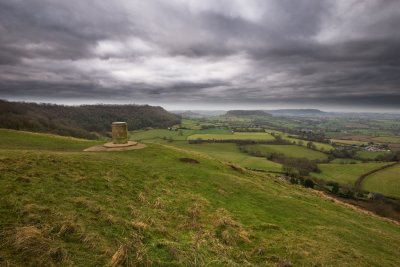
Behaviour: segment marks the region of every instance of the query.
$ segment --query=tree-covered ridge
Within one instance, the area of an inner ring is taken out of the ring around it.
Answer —
[[[99,135],[107,135],[110,130],[110,124],[114,121],[127,121],[130,130],[134,130],[148,127],[163,128],[171,126],[180,123],[180,117],[174,114],[169,113],[161,107],[155,107],[147,105],[91,105],[71,106],[17,102],[11,102],[0,100],[0,128],[7,128],[11,129],[53,133],[63,135],[95,139]]]

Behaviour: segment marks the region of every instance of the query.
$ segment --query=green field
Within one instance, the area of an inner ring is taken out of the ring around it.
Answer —
[[[378,136],[380,137],[375,137],[371,139],[375,141],[377,142],[390,143],[400,143],[400,136]]]
[[[282,139],[289,141],[293,143],[294,141],[297,145],[298,144],[302,142],[303,144],[301,145],[306,146],[309,141],[300,139],[295,136],[279,131],[273,130],[266,130],[266,132],[271,133],[276,133],[274,134],[279,135],[283,138]],[[313,140],[313,142],[318,150],[323,151],[329,151],[333,149],[334,149],[332,145],[324,143],[318,142],[314,142]]]
[[[345,164],[349,164],[360,163],[363,161],[359,160],[358,160],[350,158],[335,158],[334,160],[330,161],[330,163]]]
[[[175,140],[186,140],[187,136],[188,136],[196,132],[196,130],[182,130],[174,131],[166,129],[151,129],[153,130],[137,131],[130,132],[130,139],[132,140],[141,141],[155,139],[169,138],[173,138]]]
[[[395,197],[400,199],[400,164],[390,167],[370,175],[364,180],[362,188],[368,191],[381,193],[387,196]]]
[[[318,142],[313,141],[314,145],[315,145],[317,150],[323,151],[327,151],[326,152],[334,149],[332,145],[324,143]],[[307,144],[309,141],[296,138],[284,136],[283,139],[287,140],[291,142],[296,142],[296,144],[299,144],[299,142],[303,142],[303,146],[307,146]]]
[[[288,157],[306,158],[312,160],[323,160],[328,158],[328,156],[321,152],[309,149],[305,147],[296,145],[270,145],[258,144],[256,145],[248,145],[245,147],[249,150],[254,152],[257,151],[261,152],[263,155],[268,156],[273,153],[278,153],[283,154]]]
[[[200,122],[196,120],[186,119],[182,119],[181,125],[186,128],[191,129],[199,130],[201,129]]]
[[[188,140],[195,140],[199,139],[206,140],[248,140],[263,141],[267,141],[274,140],[273,136],[267,133],[261,133],[255,132],[257,133],[241,132],[234,132],[236,133],[226,134],[195,134],[188,137]]]
[[[341,184],[353,185],[356,181],[361,175],[378,168],[388,164],[389,163],[379,163],[376,162],[372,163],[368,163],[346,164],[336,164],[332,163],[324,164],[317,164],[322,173],[312,173],[312,176],[316,178],[332,181],[335,181]]]
[[[182,129],[178,130],[158,129],[150,129],[152,130],[134,131],[130,132],[130,139],[139,141],[143,141],[155,139],[165,139],[182,140],[186,140],[188,136],[201,132],[201,133],[217,135],[226,135],[229,131],[221,129],[216,129],[194,130],[190,130]]]
[[[348,145],[358,145],[356,146],[365,145],[369,143],[365,141],[348,140],[340,139],[331,139],[330,141],[333,143]]]
[[[145,149],[119,152],[79,152],[85,141],[45,135],[37,135],[41,141],[29,141],[33,134],[1,130],[0,140],[14,136],[12,146],[5,142],[0,142],[0,266],[290,266],[327,266],[400,266],[400,253],[397,244],[400,239],[400,226],[396,224],[332,201],[309,189],[275,179],[268,174],[237,170],[216,160],[179,148],[149,143]],[[197,160],[198,164],[185,162],[181,158]]]
[[[377,159],[376,158],[376,157],[390,153],[391,152],[381,151],[359,151],[356,153],[356,157],[360,159],[371,160]]]
[[[175,142],[169,145],[171,145],[188,150],[198,152],[220,160],[226,162],[231,162],[239,165],[243,167],[251,169],[268,171],[277,172],[282,172],[282,165],[268,160],[264,158],[249,156],[248,154],[241,152],[235,144],[228,143],[214,144],[207,143],[203,144],[189,144],[181,142]]]

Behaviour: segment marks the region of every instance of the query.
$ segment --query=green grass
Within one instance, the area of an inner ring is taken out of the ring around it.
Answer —
[[[326,152],[334,149],[332,145],[324,143],[312,141],[316,147],[317,150],[324,151]],[[307,144],[309,141],[291,137],[284,137],[282,138],[292,142],[294,141],[297,145],[301,141],[303,142],[303,146],[307,146]]]
[[[181,142],[175,142],[168,144],[184,149],[201,153],[220,160],[226,162],[231,162],[239,165],[243,167],[251,169],[278,172],[282,171],[282,166],[279,164],[268,160],[264,158],[250,156],[247,154],[242,152],[237,148],[236,144],[227,143],[217,144],[203,143],[205,144],[189,144]]]
[[[350,158],[337,158],[329,162],[331,163],[344,164],[361,163],[361,161],[359,160],[354,159]]]
[[[266,132],[271,133],[276,133],[274,134],[279,135],[283,138],[282,139],[289,141],[293,143],[294,142],[297,144],[299,144],[299,142],[303,142],[303,146],[307,146],[307,143],[310,141],[300,139],[293,135],[288,134],[280,131],[274,130],[266,130]],[[324,143],[318,142],[314,142],[313,140],[313,142],[318,150],[323,151],[329,151],[334,149],[332,145]]]
[[[335,139],[331,139],[331,142],[334,143],[348,145],[356,145],[358,146],[368,144],[368,142],[364,141],[349,140]]]
[[[258,151],[262,153],[263,155],[267,156],[273,153],[279,153],[283,154],[288,157],[306,158],[312,160],[323,160],[328,158],[329,157],[325,154],[321,152],[309,149],[305,147],[296,145],[270,145],[259,144],[255,145],[250,145],[246,146],[248,150],[254,151]]]
[[[335,181],[341,184],[346,184],[353,185],[356,181],[361,175],[378,168],[388,164],[384,162],[380,163],[375,162],[373,163],[367,163],[345,164],[337,164],[333,163],[323,164],[317,164],[322,173],[312,173],[313,177],[326,180]]]
[[[356,153],[356,157],[360,159],[371,160],[377,159],[376,158],[376,157],[390,153],[391,152],[381,151],[359,151]]]
[[[276,266],[286,261],[295,266],[400,266],[400,253],[397,244],[400,239],[400,226],[395,224],[331,201],[309,189],[276,180],[265,173],[241,172],[208,157],[179,148],[150,144],[145,149],[119,152],[79,152],[76,148],[82,145],[82,141],[60,137],[58,141],[67,144],[62,152],[54,147],[53,137],[43,134],[41,142],[27,143],[32,134],[22,133],[13,139],[14,147],[0,141],[0,266],[100,266],[111,265],[120,259],[128,266]],[[178,159],[188,157],[198,160],[198,164],[185,163]],[[9,135],[4,131],[0,131],[0,138]]]
[[[130,132],[130,139],[132,140],[141,141],[154,139],[171,138],[175,140],[186,140],[187,136],[188,136],[196,132],[196,130],[182,130],[174,131],[166,129],[151,129],[153,130],[138,131]]]
[[[200,126],[200,122],[198,120],[186,119],[182,119],[181,125],[184,127],[188,128],[189,129],[199,130],[201,128]]]
[[[367,176],[363,183],[363,189],[368,191],[381,193],[387,196],[395,197],[400,199],[400,164],[398,164]]]
[[[188,136],[198,133],[201,133],[217,135],[226,135],[229,131],[222,129],[216,129],[194,130],[180,130],[156,129],[151,130],[146,130],[136,131],[130,132],[130,139],[133,140],[142,141],[158,139],[165,139],[182,140],[186,140]]]
[[[43,134],[20,131],[5,129],[0,129],[0,134],[1,138],[0,140],[0,144],[3,149],[39,149],[44,150],[67,151],[81,151],[86,148],[100,143],[105,143],[98,141],[92,141],[70,137],[64,137],[56,135],[48,134]]]
[[[372,138],[373,140],[377,142],[390,143],[400,143],[400,136],[378,136],[380,137],[376,137]]]
[[[194,140],[198,139],[207,140],[246,140],[265,141],[274,140],[274,137],[267,133],[261,133],[235,132],[236,133],[228,134],[195,134],[188,137],[188,140]]]

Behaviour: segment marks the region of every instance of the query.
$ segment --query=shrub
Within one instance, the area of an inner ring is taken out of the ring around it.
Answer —
[[[313,181],[312,180],[307,178],[304,182],[304,186],[307,188],[314,188],[314,184],[315,185]]]

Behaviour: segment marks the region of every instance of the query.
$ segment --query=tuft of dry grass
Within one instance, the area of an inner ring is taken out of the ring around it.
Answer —
[[[164,205],[163,204],[162,199],[159,197],[157,197],[153,205],[154,208],[157,209],[162,209]]]
[[[238,165],[237,165],[233,163],[230,162],[225,164],[228,166],[232,168],[230,169],[232,169],[242,174],[246,172],[246,170]]]
[[[235,221],[227,210],[221,208],[216,211],[216,215],[214,220],[215,232],[216,237],[220,240],[227,245],[235,245],[241,243],[247,243],[251,242],[250,235],[239,222]]]
[[[62,224],[58,233],[61,237],[66,238],[70,236],[78,233],[81,232],[80,226],[70,221],[67,221]]]
[[[68,256],[67,251],[63,248],[55,245],[52,239],[49,238],[47,229],[42,229],[32,225],[15,228],[12,234],[7,235],[13,248],[17,251],[26,259],[30,259],[26,263],[27,266],[52,266],[56,264],[66,263]]]
[[[146,197],[144,193],[142,192],[141,191],[138,195],[138,199],[140,203],[146,203]]]
[[[44,235],[42,231],[35,226],[31,225],[29,226],[17,227],[15,230],[14,242],[13,243],[15,247],[19,250],[29,252],[41,252],[44,250],[48,250],[49,245],[49,241]]]
[[[129,241],[119,245],[118,249],[115,252],[112,256],[108,266],[116,267],[121,266],[151,266],[152,263],[148,256],[147,250],[142,241],[143,237],[142,235],[133,233]]]
[[[131,221],[131,224],[134,229],[139,231],[143,231],[149,226],[145,223],[140,221]]]
[[[122,244],[123,245],[120,245],[116,252],[113,255],[110,262],[110,266],[115,267],[122,266],[127,260],[127,253],[128,249],[126,245]]]

